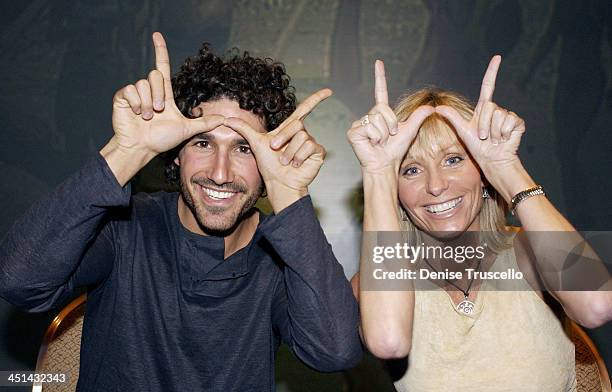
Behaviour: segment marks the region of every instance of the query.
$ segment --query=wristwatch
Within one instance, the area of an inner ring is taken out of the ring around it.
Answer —
[[[531,188],[526,189],[516,194],[511,200],[511,212],[514,217],[516,209],[518,204],[524,200],[534,196],[541,195],[546,195],[541,185],[538,185]]]

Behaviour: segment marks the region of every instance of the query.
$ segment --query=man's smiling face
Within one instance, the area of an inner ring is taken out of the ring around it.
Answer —
[[[183,200],[202,229],[209,232],[225,232],[231,230],[253,207],[263,192],[263,181],[257,167],[257,163],[246,140],[239,134],[230,128],[222,126],[208,132],[200,134],[189,140],[181,150],[175,162],[180,166],[181,193]],[[266,131],[260,117],[239,107],[238,102],[223,98],[200,104],[191,111],[196,115],[218,114],[227,117],[237,117],[248,123],[252,128],[263,133]]]

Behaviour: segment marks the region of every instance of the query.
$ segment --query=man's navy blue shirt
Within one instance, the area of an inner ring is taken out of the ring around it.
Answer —
[[[130,186],[121,187],[103,158],[98,156],[53,192],[38,202],[16,223],[0,245],[0,293],[6,300],[31,311],[44,311],[64,303],[80,287],[87,287],[88,294],[82,340],[78,391],[274,391],[274,358],[279,344],[284,341],[305,364],[322,371],[336,371],[354,366],[360,359],[362,351],[358,333],[358,309],[350,287],[317,220],[310,198],[306,196],[276,215],[261,217],[252,242],[224,261],[224,238],[194,234],[180,223],[177,211],[179,193],[130,194]]]

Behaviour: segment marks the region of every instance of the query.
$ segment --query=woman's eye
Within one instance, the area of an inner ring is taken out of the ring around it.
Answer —
[[[404,169],[402,174],[405,176],[412,176],[420,173],[419,169],[416,167],[408,167]]]
[[[447,158],[446,163],[448,165],[455,165],[463,161],[463,158],[459,156],[454,156]]]
[[[244,146],[239,146],[239,152],[245,154],[250,154],[251,152],[251,150],[249,146],[243,145]]]

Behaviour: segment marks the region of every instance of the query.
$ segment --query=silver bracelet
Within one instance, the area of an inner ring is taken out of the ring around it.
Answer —
[[[537,185],[537,186],[524,190],[515,195],[511,200],[511,212],[514,217],[514,215],[518,204],[524,200],[537,195],[546,195],[541,185]]]

